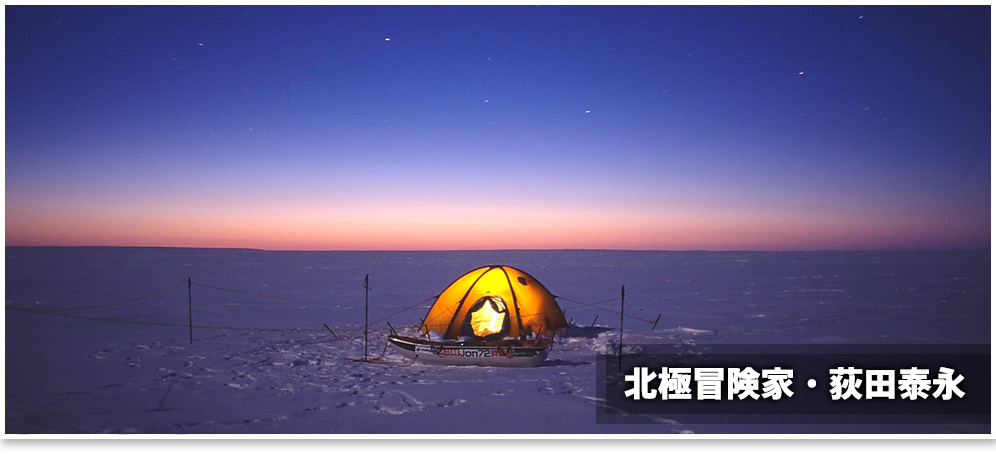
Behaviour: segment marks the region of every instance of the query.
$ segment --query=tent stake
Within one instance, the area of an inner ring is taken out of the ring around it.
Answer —
[[[323,325],[337,340],[338,338],[338,337],[330,328],[327,324],[323,323]]]
[[[596,314],[593,320],[593,321],[589,327],[588,332],[589,335],[591,335],[592,331],[593,331],[598,318],[598,315]]]
[[[661,313],[659,313],[656,319],[653,324],[652,331],[654,331],[658,323],[661,316]]]
[[[188,318],[189,340],[190,344],[194,343],[193,342],[192,331],[192,282],[190,277],[188,275]]]
[[[621,374],[622,370],[623,341],[623,330],[624,314],[625,292],[625,286],[623,285],[621,289],[621,303],[620,318],[619,341],[618,355],[619,357],[618,370]]]

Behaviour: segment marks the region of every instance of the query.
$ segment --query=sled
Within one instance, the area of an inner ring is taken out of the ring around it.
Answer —
[[[416,362],[432,365],[484,366],[505,367],[534,367],[540,365],[547,357],[550,347],[550,340],[542,338],[530,341],[510,340],[479,342],[468,342],[450,341],[440,342],[395,335],[390,335],[387,340],[404,356]]]

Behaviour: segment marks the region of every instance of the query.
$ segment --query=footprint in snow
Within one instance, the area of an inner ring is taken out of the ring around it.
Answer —
[[[400,391],[388,390],[380,393],[375,400],[377,404],[373,408],[378,412],[384,414],[399,415],[410,412],[425,410],[425,405],[406,392]]]
[[[301,414],[318,411],[323,411],[327,409],[327,407],[325,406],[317,406],[315,407],[307,408],[295,411],[296,413]]]
[[[462,399],[456,399],[448,402],[442,403],[438,403],[437,406],[443,408],[451,407],[465,403],[466,403],[466,400]]]

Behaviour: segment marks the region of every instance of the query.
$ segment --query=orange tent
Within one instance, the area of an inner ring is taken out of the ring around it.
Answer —
[[[527,273],[513,267],[502,265],[489,265],[472,270],[451,283],[437,298],[427,315],[420,329],[425,332],[435,331],[443,334],[446,340],[464,336],[487,341],[498,340],[508,337],[523,339],[533,335],[550,335],[567,328],[568,324],[553,295],[538,281]]]

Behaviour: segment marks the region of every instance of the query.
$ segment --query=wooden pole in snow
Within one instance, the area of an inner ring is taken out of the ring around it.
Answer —
[[[188,318],[189,340],[190,344],[194,343],[193,342],[192,331],[192,282],[190,277],[188,275]]]
[[[364,361],[368,360],[368,332],[369,310],[369,293],[370,289],[369,284],[369,277],[368,273],[365,277],[364,285],[365,291],[365,316],[364,339]]]
[[[625,292],[625,286],[623,285],[621,289],[621,303],[620,318],[619,341],[619,347],[618,349],[619,363],[618,369],[620,373],[622,370],[623,341],[623,332],[624,314]]]

